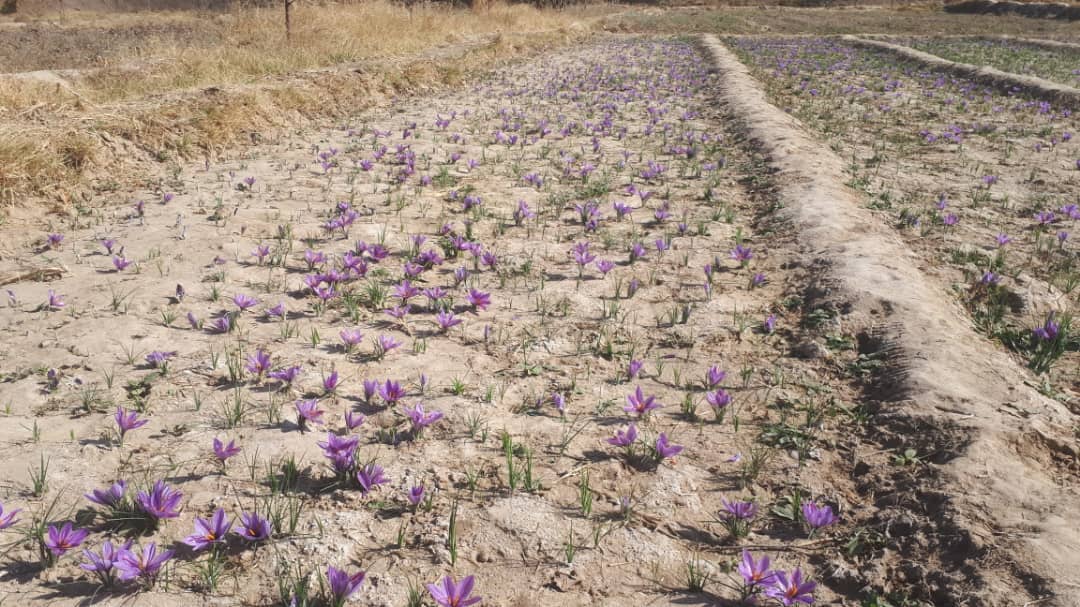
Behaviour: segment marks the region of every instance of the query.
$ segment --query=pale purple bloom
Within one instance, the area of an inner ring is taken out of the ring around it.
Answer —
[[[756,562],[749,551],[743,550],[741,560],[738,567],[738,570],[744,581],[746,587],[752,589],[759,586],[766,586],[770,584],[774,581],[775,575],[769,568],[770,560],[768,556],[763,556]]]
[[[358,470],[356,476],[363,493],[368,493],[376,488],[380,485],[388,482],[388,480],[384,475],[383,468],[377,464],[371,463]]]
[[[12,527],[17,521],[16,516],[22,509],[5,510],[3,504],[0,502],[0,531]]]
[[[721,514],[726,518],[745,520],[753,519],[757,512],[757,506],[753,502],[743,501],[729,501],[725,498],[721,498],[721,502],[725,512]]]
[[[365,422],[366,418],[363,414],[358,413],[354,413],[351,411],[346,411],[344,417],[347,430],[351,431],[361,426]]]
[[[471,574],[457,583],[452,576],[445,576],[439,584],[428,584],[427,588],[435,602],[442,607],[467,607],[480,602],[482,597],[472,595],[475,579]]]
[[[232,526],[232,521],[228,520],[224,509],[218,508],[208,520],[196,516],[194,524],[195,532],[182,540],[196,552],[201,551],[213,546],[225,543],[227,534]]]
[[[141,427],[147,424],[148,420],[142,419],[138,419],[138,414],[135,410],[128,411],[122,407],[118,407],[114,415],[114,419],[117,424],[121,445],[127,432]]]
[[[307,421],[317,425],[322,425],[324,412],[323,410],[318,409],[318,399],[308,399],[306,400],[298,400],[295,404],[298,415],[298,424],[302,430],[306,427]]]
[[[121,256],[115,256],[112,258],[112,262],[116,271],[119,272],[124,270],[132,264],[133,262]]]
[[[269,372],[271,368],[271,357],[268,352],[260,348],[253,354],[248,356],[245,366],[245,370],[249,373],[256,375],[257,379],[261,379],[263,375]]]
[[[609,444],[620,447],[629,447],[637,440],[638,434],[637,429],[635,424],[631,423],[623,430],[621,429],[616,431],[616,435],[612,438],[606,439]]]
[[[183,495],[179,490],[171,488],[159,479],[149,492],[141,491],[136,495],[136,500],[141,510],[153,519],[158,520],[168,518],[176,518],[179,514],[178,506]]]
[[[402,342],[398,341],[389,335],[381,334],[376,339],[376,348],[380,356],[382,356],[394,349],[402,345]]]
[[[626,412],[635,414],[640,418],[646,416],[653,410],[663,406],[656,400],[655,396],[645,396],[639,385],[634,392],[626,397],[627,405],[622,409]]]
[[[338,372],[334,369],[329,376],[324,377],[322,384],[326,394],[335,394],[338,387],[340,386],[341,382]]]
[[[268,520],[253,512],[241,512],[239,528],[234,531],[234,534],[238,535],[248,542],[258,542],[269,538],[271,534],[271,526]]]
[[[815,529],[828,526],[833,524],[838,520],[829,505],[819,505],[813,502],[804,502],[801,507],[803,517],[809,526]]]
[[[145,359],[150,366],[159,369],[164,369],[171,358],[175,357],[178,353],[175,351],[165,352],[167,351],[154,351],[146,355]]]
[[[213,438],[213,451],[216,458],[223,463],[228,459],[238,454],[241,450],[241,448],[236,446],[234,440],[230,440],[227,445],[217,438]]]
[[[245,311],[258,304],[258,300],[246,294],[235,294],[232,299],[233,302],[241,312]]]
[[[82,550],[87,561],[80,564],[80,568],[95,574],[103,584],[108,585],[112,584],[115,565],[122,551],[130,549],[133,541],[129,540],[119,548],[115,547],[109,540],[104,540],[99,553],[95,553],[87,549]]]
[[[347,600],[360,588],[366,576],[365,572],[361,571],[351,575],[332,566],[328,566],[326,574],[331,596],[331,603],[332,607],[342,607]]]
[[[565,414],[566,402],[565,396],[557,392],[553,393],[551,398],[553,404],[560,414]]]
[[[717,366],[713,365],[707,371],[705,381],[707,387],[711,388],[716,386],[725,380],[726,376],[726,372],[722,370]]]
[[[1053,341],[1057,336],[1060,330],[1060,324],[1054,320],[1055,312],[1051,312],[1048,316],[1043,326],[1035,328],[1032,332],[1035,338],[1045,341]]]
[[[387,405],[392,405],[405,396],[406,392],[400,383],[387,379],[384,384],[378,387],[378,394]]]
[[[730,257],[744,266],[753,258],[753,254],[750,248],[744,247],[740,244],[737,244],[735,248],[730,253]]]
[[[766,595],[777,600],[786,607],[799,603],[812,604],[814,600],[812,593],[816,587],[816,582],[803,582],[802,571],[797,567],[791,574],[790,579],[784,571],[775,571],[773,583],[765,591]]]
[[[152,542],[143,548],[141,552],[135,550],[125,549],[120,550],[119,555],[114,565],[118,573],[119,579],[127,581],[142,578],[148,581],[154,580],[159,573],[161,568],[174,554],[174,550],[165,550],[158,554],[156,543]]]
[[[628,364],[627,372],[628,378],[631,380],[637,378],[642,369],[644,365],[644,362],[639,360],[631,360]]]
[[[74,528],[70,522],[66,522],[62,527],[58,528],[54,525],[50,525],[44,543],[54,558],[59,557],[71,550],[79,546],[89,534],[88,530]]]
[[[491,301],[490,294],[473,289],[472,288],[467,296],[468,303],[473,307],[475,311],[483,311],[490,305]]]
[[[461,323],[463,321],[454,315],[452,311],[441,311],[436,314],[436,320],[440,328],[443,332],[447,331],[451,328]]]
[[[655,445],[657,457],[661,460],[673,457],[683,451],[684,447],[670,443],[666,433],[661,433],[657,439]]]
[[[48,293],[47,307],[54,309],[60,309],[66,306],[63,295],[55,293],[51,288]]]
[[[289,367],[269,372],[268,377],[279,381],[286,385],[290,385],[295,382],[302,370],[302,366],[298,365],[294,365]]]
[[[60,233],[51,233],[47,235],[47,241],[49,249],[59,249],[64,241],[64,235]]]
[[[123,480],[118,480],[106,489],[95,489],[89,494],[85,494],[86,498],[93,503],[110,508],[115,507],[121,503],[126,493],[127,483]]]
[[[437,411],[425,412],[422,402],[417,402],[411,410],[408,406],[403,406],[403,410],[406,416],[411,420],[413,431],[418,434],[425,428],[443,418],[443,412]]]

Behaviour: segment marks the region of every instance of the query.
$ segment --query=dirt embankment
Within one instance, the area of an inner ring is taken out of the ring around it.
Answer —
[[[1048,3],[983,0],[969,0],[946,5],[944,10],[954,13],[977,14],[1016,15],[1034,18],[1048,18],[1072,20],[1080,19],[1080,5],[1061,3]]]
[[[1080,532],[1074,523],[1080,513],[1074,484],[1059,482],[1075,473],[1055,462],[1076,461],[1071,415],[1062,404],[1044,397],[1025,384],[1023,371],[978,335],[939,286],[921,272],[903,242],[871,215],[845,183],[842,160],[807,134],[797,120],[771,105],[744,65],[712,36],[704,40],[727,84],[722,98],[744,122],[747,133],[767,156],[785,208],[800,237],[804,265],[822,277],[810,297],[833,304],[849,327],[861,327],[861,350],[882,354],[889,362],[871,398],[881,399],[882,409],[875,421],[885,448],[913,447],[933,462],[932,473],[918,478],[871,478],[866,481],[867,496],[886,512],[893,512],[898,529],[914,520],[921,530],[900,541],[902,558],[881,564],[913,587],[924,587],[936,604],[1011,606],[1030,604],[1070,606],[1080,579]]]

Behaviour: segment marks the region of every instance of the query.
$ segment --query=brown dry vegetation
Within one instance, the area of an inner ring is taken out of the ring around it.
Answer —
[[[585,31],[582,21],[608,10],[598,7],[548,12],[521,5],[494,5],[476,12],[433,5],[409,9],[380,2],[329,7],[297,6],[291,42],[286,43],[279,12],[267,9],[245,9],[219,15],[112,17],[54,29],[42,37],[53,42],[34,45],[41,53],[25,53],[26,44],[17,45],[20,59],[9,64],[52,70],[44,74],[0,75],[0,199],[9,204],[27,192],[63,201],[75,196],[85,200],[117,186],[118,167],[132,168],[132,160],[157,161],[178,157],[216,156],[224,146],[251,137],[261,128],[292,123],[302,115],[339,115],[382,97],[418,87],[456,81],[464,72],[492,66],[496,61]],[[75,46],[67,52],[49,53],[50,48],[70,48],[57,41],[65,38],[90,39],[99,36],[121,40],[127,30],[131,42],[100,49],[90,59]],[[175,31],[196,32],[193,46],[178,41]],[[0,32],[0,39],[26,34],[14,28]],[[142,20],[160,20],[166,25],[148,29]],[[8,65],[8,58],[0,49],[0,61]],[[160,33],[141,37],[146,30]]]

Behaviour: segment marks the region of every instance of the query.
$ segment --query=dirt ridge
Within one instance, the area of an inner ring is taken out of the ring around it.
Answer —
[[[995,68],[950,61],[929,53],[896,44],[852,36],[845,36],[841,38],[846,42],[859,47],[885,51],[900,57],[995,87],[1007,87],[1018,86],[1026,88],[1031,93],[1060,103],[1073,104],[1080,104],[1080,89],[1056,83],[1039,77],[1016,74],[999,70]]]
[[[1044,397],[1024,383],[1030,377],[1012,359],[974,332],[961,309],[918,269],[914,257],[898,237],[879,222],[844,184],[842,159],[808,135],[798,121],[771,104],[746,67],[712,35],[704,35],[701,41],[726,82],[720,97],[744,123],[748,135],[766,156],[788,218],[796,228],[803,266],[820,276],[817,292],[843,312],[847,327],[857,326],[890,353],[889,384],[876,425],[891,442],[931,449],[929,473],[914,480],[907,499],[920,507],[932,532],[920,547],[932,556],[931,562],[904,563],[903,578],[910,588],[924,588],[935,604],[1013,606],[1036,600],[1041,605],[1076,605],[1071,597],[1080,583],[1080,530],[1067,522],[1080,516],[1075,488],[1060,485],[1034,452],[1049,445],[1070,445],[1072,416],[1062,404]]]

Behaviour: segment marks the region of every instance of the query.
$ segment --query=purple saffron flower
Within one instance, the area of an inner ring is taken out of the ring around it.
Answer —
[[[301,429],[305,429],[308,422],[318,425],[322,425],[324,411],[318,409],[318,399],[309,399],[307,400],[298,400],[295,405],[298,413],[298,424]]]
[[[646,254],[646,250],[644,246],[640,243],[636,243],[631,247],[630,254],[630,262],[633,263],[638,260],[644,258]]]
[[[119,437],[119,441],[121,445],[127,432],[141,427],[147,424],[149,421],[144,419],[140,420],[136,411],[127,411],[122,407],[118,407],[114,415],[114,419],[118,427]]]
[[[100,240],[100,244],[105,248],[108,255],[112,255],[115,248],[118,243],[115,239],[109,238],[105,238]]]
[[[684,447],[670,443],[666,433],[661,433],[656,441],[655,446],[656,453],[658,460],[662,460],[676,456],[683,451]]]
[[[768,556],[763,556],[756,562],[749,551],[743,550],[741,560],[738,567],[738,570],[743,579],[747,589],[753,589],[760,586],[766,586],[773,583],[775,575],[769,568],[770,560]]]
[[[22,510],[20,509],[9,510],[5,511],[3,504],[0,502],[0,531],[11,527],[17,522],[16,515]]]
[[[452,576],[446,576],[437,584],[428,584],[427,589],[436,603],[442,607],[467,607],[480,602],[483,597],[471,596],[475,582],[475,576],[469,575],[457,583]]]
[[[140,551],[127,549],[121,549],[114,566],[118,572],[119,579],[126,581],[141,579],[151,582],[156,578],[162,567],[174,554],[174,550],[165,550],[158,554],[156,544],[152,541]]]
[[[404,413],[411,420],[413,432],[419,435],[428,426],[438,421],[444,417],[443,413],[438,411],[425,412],[422,402],[417,402],[411,410],[408,406],[403,406]]]
[[[565,414],[566,402],[565,396],[557,392],[553,393],[551,399],[553,404],[560,414]]]
[[[342,607],[347,600],[360,588],[366,576],[366,572],[360,571],[351,575],[332,566],[328,566],[326,574],[331,596],[331,603],[332,607]]]
[[[69,551],[81,545],[89,533],[87,530],[74,528],[70,522],[66,522],[60,529],[54,525],[50,525],[44,543],[54,558],[62,556]]]
[[[436,314],[436,320],[442,332],[446,332],[451,328],[461,323],[463,320],[457,317],[450,311],[441,311]]]
[[[706,392],[706,400],[709,405],[715,409],[719,410],[725,408],[731,403],[732,399],[731,395],[722,389],[718,389],[714,392]]]
[[[241,512],[239,528],[233,532],[249,542],[254,543],[268,539],[271,534],[271,526],[268,520],[253,512]]]
[[[752,519],[757,514],[757,506],[753,502],[743,501],[729,501],[723,497],[721,501],[725,512],[721,513],[725,518],[734,519],[745,521]]]
[[[363,493],[367,494],[379,486],[388,482],[388,480],[384,475],[384,471],[382,467],[374,463],[370,463],[357,471],[356,477]]]
[[[328,432],[326,441],[317,443],[319,447],[323,449],[324,456],[329,459],[336,473],[340,476],[352,470],[354,463],[354,458],[359,442],[359,436],[340,437],[332,432]]]
[[[376,339],[376,348],[378,357],[380,358],[394,349],[402,345],[402,342],[397,341],[391,335],[381,334]]]
[[[106,489],[95,489],[89,494],[85,494],[86,498],[93,503],[109,508],[113,508],[119,505],[122,501],[126,493],[127,483],[122,480],[118,480]]]
[[[717,366],[713,365],[707,370],[705,381],[706,387],[711,388],[715,387],[725,380],[726,376],[726,372],[722,370]]]
[[[387,379],[384,384],[378,387],[378,393],[381,399],[388,405],[392,405],[405,396],[406,392],[400,383]]]
[[[162,519],[179,517],[179,503],[183,495],[179,490],[171,488],[159,479],[149,492],[141,490],[135,498],[141,511],[156,521]]]
[[[302,366],[298,365],[295,365],[268,373],[268,377],[281,382],[285,385],[288,386],[295,382],[302,370]]]
[[[232,299],[233,302],[242,313],[258,304],[258,300],[245,294],[236,294]]]
[[[1054,320],[1055,312],[1050,312],[1043,326],[1035,328],[1032,332],[1034,337],[1043,341],[1053,341],[1057,337],[1060,330],[1060,324]]]
[[[268,317],[274,318],[285,319],[287,314],[285,302],[280,302],[273,307],[268,309],[266,313]]]
[[[158,369],[165,369],[169,360],[179,354],[175,351],[168,352],[164,351],[154,351],[146,355],[145,360],[152,367]]]
[[[335,369],[331,374],[325,377],[322,383],[324,392],[329,395],[334,395],[341,382],[338,372]]]
[[[380,385],[378,380],[363,380],[363,389],[365,400],[369,405],[372,404],[372,398],[378,393],[379,385]]]
[[[816,587],[816,582],[803,582],[801,569],[797,568],[791,573],[790,579],[784,571],[775,571],[773,583],[765,591],[766,595],[777,600],[786,607],[800,603],[811,604],[815,601],[812,594]]]
[[[490,294],[471,288],[467,298],[468,303],[473,307],[474,311],[483,311],[490,305],[491,301]]]
[[[210,326],[211,332],[222,334],[230,332],[232,329],[232,316],[229,314],[224,314],[213,321]]]
[[[224,509],[218,508],[209,519],[195,518],[194,526],[195,532],[182,540],[196,552],[225,543],[226,537],[232,526],[232,521],[228,520]]]
[[[123,271],[133,263],[133,261],[129,260],[124,257],[120,256],[115,256],[112,258],[112,262],[116,271],[119,272]]]
[[[47,235],[47,243],[49,248],[54,250],[60,248],[65,238],[63,234],[59,233],[51,233]]]
[[[423,501],[425,494],[425,489],[423,484],[411,487],[407,495],[407,499],[413,507],[417,507]]]
[[[344,415],[345,424],[347,430],[352,431],[361,426],[366,421],[366,417],[362,414],[358,413],[354,413],[351,411],[346,411]]]
[[[223,464],[230,458],[240,453],[241,448],[235,445],[235,440],[230,440],[227,445],[219,439],[214,437],[213,442],[213,451],[216,459],[217,459]]]
[[[637,439],[638,433],[635,424],[631,423],[624,429],[617,430],[615,436],[606,440],[609,444],[620,447],[629,447],[633,445]]]
[[[608,260],[601,259],[596,261],[596,266],[599,271],[605,276],[615,267],[615,263]]]
[[[271,370],[271,357],[268,352],[260,348],[253,354],[248,356],[245,368],[246,372],[256,375],[256,379],[259,380]]]
[[[832,525],[838,520],[829,505],[819,505],[813,502],[804,502],[801,507],[803,518],[812,529],[816,529]]]
[[[51,288],[48,293],[47,307],[51,309],[63,309],[66,305],[63,295],[55,293]]]
[[[635,414],[640,418],[647,416],[653,410],[661,407],[662,403],[657,402],[655,396],[645,396],[640,386],[638,386],[633,394],[627,395],[627,405],[622,409],[626,412]]]
[[[777,318],[775,313],[768,315],[763,322],[763,329],[766,334],[771,334],[775,332]]]
[[[82,550],[87,561],[79,565],[81,569],[95,574],[103,584],[107,586],[112,584],[115,565],[121,552],[130,549],[133,541],[129,540],[119,548],[115,547],[109,540],[105,540],[100,549],[100,553],[95,553],[87,549]]]
[[[644,362],[639,360],[631,360],[628,364],[627,372],[629,381],[638,377],[644,365]]]
[[[741,266],[745,267],[753,257],[753,254],[750,248],[744,247],[740,244],[737,244],[735,248],[730,253],[731,258],[739,262]]]

